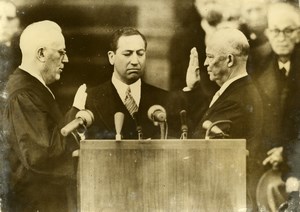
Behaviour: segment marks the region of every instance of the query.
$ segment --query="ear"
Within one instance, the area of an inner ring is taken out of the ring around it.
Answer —
[[[111,65],[114,65],[115,59],[115,53],[112,51],[108,51],[108,58]]]
[[[227,56],[227,65],[229,68],[233,66],[235,62],[235,60],[234,55],[230,54]]]
[[[36,52],[36,56],[39,61],[44,62],[46,61],[44,48],[43,47],[39,47],[41,48],[38,48]]]

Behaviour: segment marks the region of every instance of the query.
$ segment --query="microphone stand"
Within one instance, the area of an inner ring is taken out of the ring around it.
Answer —
[[[140,124],[138,112],[134,112],[132,115],[134,121],[136,126],[136,130],[138,135],[138,140],[142,140],[143,138],[142,128]]]
[[[211,124],[210,126],[206,131],[205,135],[205,139],[208,139],[206,140],[210,139],[209,135],[211,131],[212,128],[218,124],[223,123],[227,123],[231,124],[233,122],[230,120],[220,120],[218,121],[217,121]],[[221,135],[223,138],[228,137],[230,136],[228,135],[223,132],[222,131]]]
[[[168,125],[166,120],[163,122],[159,122],[160,129],[161,135],[160,139],[167,139],[168,131]]]
[[[187,137],[188,129],[187,128],[183,128],[182,131],[182,133],[180,139],[184,140],[188,138]]]
[[[161,135],[160,139],[164,139],[165,137],[165,123],[163,122],[159,122],[160,129],[160,133]]]
[[[181,110],[179,114],[180,114],[181,126],[181,131],[182,133],[180,139],[187,139],[188,129],[186,118],[186,114],[187,114],[186,110]]]
[[[137,129],[138,136],[138,140],[142,140],[143,138],[142,127],[141,126],[137,126],[136,131]]]

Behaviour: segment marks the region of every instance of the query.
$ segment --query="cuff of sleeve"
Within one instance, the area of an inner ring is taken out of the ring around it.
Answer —
[[[182,90],[182,91],[187,92],[192,90],[192,89],[188,87],[184,87]]]
[[[84,110],[86,108],[84,106],[76,105],[78,104],[73,104],[73,107],[79,110]]]

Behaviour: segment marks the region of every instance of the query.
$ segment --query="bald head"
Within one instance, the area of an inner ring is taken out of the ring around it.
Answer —
[[[220,53],[237,55],[238,56],[242,56],[246,58],[247,58],[249,50],[249,44],[247,39],[244,34],[240,31],[236,29],[233,29],[229,28],[227,29],[222,29],[218,30],[209,38],[208,42],[208,46],[212,46],[220,51]]]
[[[38,49],[44,47],[50,47],[54,45],[59,40],[64,40],[60,26],[54,22],[46,20],[47,21],[34,22],[36,23],[31,24],[25,28],[21,35],[20,40],[20,48],[22,52],[23,58],[32,57],[34,57],[35,54]]]
[[[69,62],[66,52],[65,40],[60,27],[54,22],[46,20],[34,23],[26,27],[21,35],[20,40],[20,46],[22,53],[22,62],[21,67],[28,72],[35,74],[40,76],[47,85],[59,80],[65,64]]]
[[[300,26],[300,20],[299,13],[299,9],[290,4],[282,2],[277,3],[271,4],[268,10],[268,17],[267,15],[268,21],[268,26],[273,25],[280,20],[284,19],[288,21],[291,25]]]
[[[215,81],[220,87],[227,81],[235,77],[246,74],[246,63],[249,49],[249,45],[247,40],[243,33],[236,29],[229,29],[221,29],[217,31],[212,35],[208,41],[206,51],[206,59],[204,65],[207,66],[207,70],[211,81]]]

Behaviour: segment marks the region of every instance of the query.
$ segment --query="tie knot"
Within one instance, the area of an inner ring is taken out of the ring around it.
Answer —
[[[280,70],[281,74],[284,74],[282,75],[287,76],[287,69],[286,71],[285,67],[282,67]]]
[[[129,85],[126,91],[126,94],[131,94],[131,90]]]

